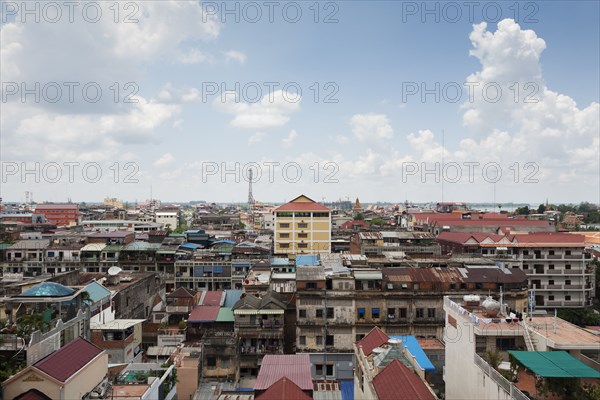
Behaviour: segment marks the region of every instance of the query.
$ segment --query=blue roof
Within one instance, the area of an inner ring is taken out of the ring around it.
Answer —
[[[235,241],[227,240],[218,240],[220,241],[216,241],[212,242],[212,245],[220,244],[224,244],[235,245],[236,243]]]
[[[100,300],[111,296],[111,292],[106,288],[97,282],[93,281],[85,287],[85,291],[89,294],[92,304],[100,301]]]
[[[341,380],[339,383],[340,385],[342,400],[354,400],[354,381],[350,380]]]
[[[415,358],[420,367],[426,371],[435,371],[435,366],[431,362],[421,347],[417,340],[414,336],[389,336],[390,338],[402,340],[402,347],[407,349]]]
[[[196,249],[204,247],[202,246],[197,244],[191,243],[184,243],[179,246],[180,248],[189,249]]]
[[[185,233],[183,234],[202,234],[206,232],[203,230],[187,230],[183,232]]]
[[[18,297],[63,297],[70,296],[75,293],[74,289],[70,288],[54,282],[43,282],[28,289],[17,296]]]
[[[243,290],[225,290],[226,295],[225,297],[225,301],[223,306],[226,307],[233,308],[233,306],[240,300],[242,293],[243,295]]]
[[[298,255],[296,258],[296,266],[318,266],[320,265],[318,255]]]

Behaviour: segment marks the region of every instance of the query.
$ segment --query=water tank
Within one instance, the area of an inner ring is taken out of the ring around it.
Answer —
[[[475,303],[479,304],[480,300],[480,296],[478,295],[464,295],[463,297],[463,301],[466,303]]]
[[[482,306],[487,317],[493,318],[495,317],[499,314],[501,307],[501,306],[500,302],[495,300],[490,296],[489,296],[483,301]]]

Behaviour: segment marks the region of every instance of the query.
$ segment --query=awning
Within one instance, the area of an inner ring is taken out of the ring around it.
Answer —
[[[600,378],[600,373],[588,366],[565,351],[532,352],[526,351],[509,351],[509,354],[513,355],[519,362],[536,374],[545,377],[568,378]]]
[[[372,271],[374,272],[366,271],[354,271],[354,276],[356,280],[381,280],[382,278],[382,272]]]
[[[284,310],[234,310],[234,314],[237,315],[251,315],[264,314],[269,315],[284,314]]]

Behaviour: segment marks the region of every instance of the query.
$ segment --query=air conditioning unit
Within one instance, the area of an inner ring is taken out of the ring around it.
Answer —
[[[403,284],[400,286],[404,289],[405,289],[409,286],[407,284]]]

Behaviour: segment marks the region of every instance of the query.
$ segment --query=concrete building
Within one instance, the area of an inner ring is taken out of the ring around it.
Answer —
[[[179,213],[175,211],[160,211],[155,213],[155,222],[162,225],[165,229],[169,229],[174,230],[179,226]]]
[[[31,399],[80,399],[86,396],[105,379],[108,368],[108,357],[102,350],[82,338],[78,338],[34,364],[22,370],[2,383],[3,393],[3,398],[8,399],[22,398]]]
[[[297,299],[296,350],[300,352],[351,352],[354,341],[359,340],[371,330],[373,326],[378,326],[389,335],[413,335],[419,338],[432,338],[443,339],[444,322],[443,296],[450,294],[492,293],[498,295],[502,289],[506,302],[516,309],[523,309],[527,303],[527,277],[523,272],[504,269],[495,266],[482,267],[472,265],[460,267],[425,267],[421,268],[397,267],[380,270],[366,269],[326,276],[323,266],[298,267],[296,274]]]
[[[517,350],[526,350],[530,352],[558,351],[565,350],[584,364],[599,370],[600,342],[598,336],[558,318],[545,315],[520,317],[508,311],[508,307],[497,302],[486,303],[475,297],[456,298],[447,296],[444,300],[444,309],[446,313],[445,362],[445,390],[447,399],[528,399],[527,394],[518,388],[529,391],[534,390],[536,378],[522,370],[511,372],[519,375],[516,383],[508,380],[495,369],[503,366],[492,367],[488,362],[489,353],[497,353],[501,360],[507,364],[509,359],[508,351]]]
[[[141,361],[142,324],[145,320],[137,319],[117,319],[106,323],[95,323],[91,325],[91,342],[98,347],[106,351],[110,363],[128,363],[137,361]]]
[[[426,382],[425,377],[426,371],[424,367],[420,365],[415,355],[410,353],[409,349],[404,346],[401,339],[391,339],[375,326],[363,339],[354,343],[354,352],[356,363],[354,377],[354,399],[407,400],[415,399],[432,400],[437,398],[431,387]],[[425,363],[426,356],[420,363]]]
[[[529,281],[529,288],[534,291],[535,307],[544,309],[563,308],[578,308],[590,306],[595,295],[595,275],[591,263],[591,255],[585,251],[586,245],[585,236],[565,233],[535,233],[504,235],[447,232],[440,235],[438,239],[446,251],[480,254],[485,257],[492,259],[510,269],[521,269],[527,274]]]
[[[304,195],[300,195],[291,201],[275,209],[274,250],[275,254],[286,255],[331,253],[331,214],[330,209],[316,202]]]
[[[35,207],[35,214],[42,214],[48,222],[55,224],[58,226],[76,226],[79,222],[79,208],[78,204],[37,204]]]

